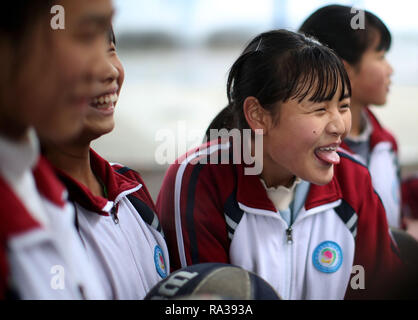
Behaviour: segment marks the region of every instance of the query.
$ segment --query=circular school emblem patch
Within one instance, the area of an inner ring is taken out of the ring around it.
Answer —
[[[159,245],[156,245],[154,251],[154,262],[158,273],[162,278],[166,278],[167,276],[167,271],[164,256],[162,250]]]
[[[342,263],[343,259],[343,254],[341,249],[339,245],[332,241],[324,241],[317,246],[313,253],[312,257],[313,263],[316,269],[322,272],[327,273],[332,273],[337,271],[340,267]]]

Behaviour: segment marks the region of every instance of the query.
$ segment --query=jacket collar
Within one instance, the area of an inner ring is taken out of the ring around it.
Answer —
[[[378,120],[370,110],[369,108],[365,108],[365,114],[372,128],[372,131],[370,135],[370,139],[369,143],[370,151],[374,149],[379,143],[384,142],[389,142],[393,150],[397,153],[398,149],[396,141],[391,133],[382,127]],[[351,152],[353,152],[348,145],[343,140],[341,147]],[[361,161],[364,162],[364,160]]]
[[[366,108],[366,114],[371,123],[373,130],[370,137],[370,148],[373,149],[378,143],[386,141],[391,143],[394,150],[397,151],[397,145],[396,141],[393,136],[390,132],[383,128],[377,119],[374,115],[369,109],[370,108]]]
[[[267,193],[260,180],[258,175],[244,175],[244,169],[242,165],[237,165],[237,202],[246,207],[246,210],[250,209],[254,213],[259,213],[263,214],[270,213],[276,214],[276,208],[268,197]],[[336,207],[338,200],[342,198],[342,195],[336,175],[334,175],[331,182],[323,186],[311,184],[304,206],[306,212],[310,212],[311,209],[330,204]]]
[[[0,245],[5,245],[8,238],[16,234],[21,234],[24,232],[37,228],[41,228],[40,223],[34,219],[13,191],[4,178],[0,174],[0,192],[1,196],[0,207]]]
[[[2,199],[0,203],[0,234],[6,237],[6,238],[15,234],[21,234],[33,229],[42,228],[41,224],[35,219],[33,217],[28,211],[21,201],[16,195],[5,179],[0,174],[0,192]],[[34,179],[38,190],[41,195],[58,207],[62,208],[66,205],[67,193],[62,183],[57,179],[52,167],[46,159],[41,156],[40,157],[33,170]],[[0,241],[5,241],[3,237]]]
[[[27,171],[33,170],[39,158],[39,141],[33,128],[29,128],[23,141],[16,142],[0,135],[0,171],[7,180],[12,181],[20,179],[23,174]]]
[[[90,149],[90,161],[92,169],[95,174],[101,181],[107,189],[108,196],[107,199],[103,197],[93,195],[91,191],[84,185],[73,178],[58,168],[55,169],[58,175],[68,189],[70,200],[78,203],[87,210],[95,212],[101,215],[108,215],[113,206],[124,196],[140,189],[142,185],[116,172],[107,161],[100,157],[97,153]]]
[[[40,156],[39,160],[34,169],[33,173],[37,187],[39,191],[43,196],[56,205],[60,207],[64,207],[66,203],[68,194],[63,185],[57,178],[51,165],[43,156]]]
[[[0,154],[0,172],[7,182],[19,180],[26,171],[32,171],[37,188],[40,194],[59,207],[64,207],[67,194],[64,187],[56,177],[51,166],[47,160],[39,154],[39,141],[33,128],[30,128],[27,133],[27,139],[20,143],[13,142],[6,138],[0,136],[0,148],[2,151]]]

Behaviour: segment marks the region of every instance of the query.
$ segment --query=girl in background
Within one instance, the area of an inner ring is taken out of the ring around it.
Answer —
[[[369,168],[372,178],[373,186],[381,198],[385,208],[389,226],[396,227],[401,227],[401,207],[400,172],[398,160],[398,149],[396,140],[392,134],[380,124],[369,107],[373,105],[381,106],[385,104],[391,81],[393,70],[386,58],[386,54],[391,45],[391,35],[388,29],[380,19],[369,11],[364,11],[364,28],[353,29],[351,23],[354,15],[351,11],[351,6],[331,5],[319,9],[310,15],[298,30],[315,38],[335,51],[338,56],[342,59],[350,80],[352,91],[351,101],[352,127],[343,144],[344,148],[356,154],[357,158]]]

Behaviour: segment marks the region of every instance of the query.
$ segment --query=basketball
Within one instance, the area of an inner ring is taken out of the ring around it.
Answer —
[[[257,275],[239,267],[228,264],[218,263],[203,263],[190,266],[177,270],[161,281],[146,295],[145,300],[184,299],[193,300],[207,299],[208,300],[216,299],[235,300],[280,300],[281,298],[267,282]]]

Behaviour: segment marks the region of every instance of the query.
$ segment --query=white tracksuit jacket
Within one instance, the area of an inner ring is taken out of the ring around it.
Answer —
[[[188,265],[206,262],[222,262],[238,265],[256,273],[270,283],[284,299],[321,299],[372,298],[384,296],[387,292],[382,290],[389,275],[397,274],[401,262],[390,237],[384,207],[373,189],[368,169],[341,150],[341,163],[334,168],[334,176],[331,182],[323,186],[311,185],[305,203],[290,227],[276,210],[257,176],[244,174],[244,164],[196,164],[193,160],[223,152],[230,153],[233,149],[233,143],[221,144],[217,141],[212,141],[181,158],[168,169],[157,202],[157,210],[167,241],[173,270]],[[360,289],[357,282],[358,271],[355,266],[360,266],[364,269],[365,289]]]

